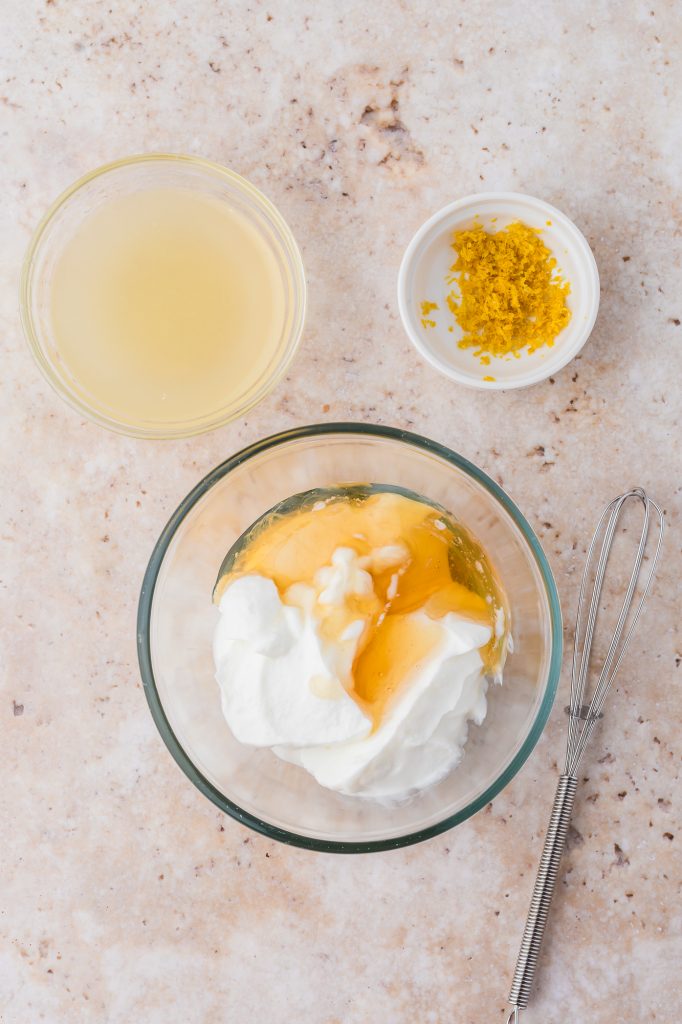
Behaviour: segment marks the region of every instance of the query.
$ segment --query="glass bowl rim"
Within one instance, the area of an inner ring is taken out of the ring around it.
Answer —
[[[498,795],[517,773],[530,755],[543,731],[555,699],[562,663],[563,638],[562,621],[558,592],[549,563],[531,526],[505,491],[485,473],[467,459],[443,445],[415,433],[388,426],[348,422],[337,422],[296,427],[267,437],[244,448],[218,465],[198,482],[176,509],[164,528],[153,550],[143,579],[138,606],[137,627],[138,660],[145,694],[153,719],[165,744],[175,761],[195,787],[223,812],[262,835],[289,845],[320,852],[341,853],[379,852],[411,845],[439,835],[472,816]],[[182,747],[167,718],[157,689],[152,666],[150,634],[152,606],[157,579],[165,555],[178,529],[189,512],[212,487],[232,470],[256,455],[294,440],[337,434],[359,434],[399,441],[444,459],[482,485],[502,506],[520,530],[534,557],[542,579],[549,604],[551,651],[545,690],[528,735],[507,768],[477,797],[459,811],[426,828],[388,839],[358,841],[318,839],[280,828],[246,811],[227,797],[202,774]]]
[[[302,255],[293,233],[286,220],[272,201],[246,178],[222,164],[195,155],[164,152],[154,152],[131,155],[100,165],[79,178],[58,195],[41,218],[30,239],[22,265],[19,289],[20,311],[23,333],[32,355],[47,382],[63,401],[90,421],[122,435],[145,439],[168,440],[187,438],[214,430],[244,415],[267,396],[280,381],[288,369],[301,343],[307,308],[307,285]],[[283,248],[291,265],[295,309],[293,323],[288,342],[289,348],[271,376],[249,401],[242,404],[232,412],[214,417],[210,422],[173,423],[165,427],[138,427],[96,411],[67,388],[44,353],[31,309],[35,258],[47,230],[54,218],[76,193],[93,181],[113,171],[146,163],[173,163],[190,165],[227,179],[236,189],[254,200],[262,212],[282,236]]]

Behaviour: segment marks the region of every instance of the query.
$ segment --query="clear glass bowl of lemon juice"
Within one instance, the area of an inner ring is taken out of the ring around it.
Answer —
[[[194,157],[157,154],[129,158],[101,167],[74,184],[52,206],[37,229],[26,256],[21,283],[22,318],[27,339],[41,370],[58,393],[77,410],[105,427],[134,436],[164,438],[183,437],[210,430],[244,414],[273,388],[285,371],[300,341],[305,313],[305,277],[300,253],[291,231],[273,204],[244,178],[222,166]]]

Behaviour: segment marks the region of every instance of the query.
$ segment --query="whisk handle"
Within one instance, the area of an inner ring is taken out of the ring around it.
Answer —
[[[577,777],[562,774],[559,780],[525,927],[508,1002],[518,1009],[525,1009],[528,1004],[539,957],[541,944],[556,883],[559,865],[567,837],[577,785]]]

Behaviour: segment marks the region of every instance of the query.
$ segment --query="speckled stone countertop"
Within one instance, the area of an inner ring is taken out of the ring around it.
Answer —
[[[0,1019],[8,1024],[150,1023],[479,1024],[501,1020],[563,746],[567,673],[549,725],[525,768],[490,807],[450,833],[405,851],[351,858],[307,853],[268,841],[222,816],[186,781],[164,748],[146,708],[135,653],[135,614],[140,580],[154,541],[171,511],[201,475],[239,447],[281,428],[319,420],[359,419],[411,428],[456,448],[505,486],[538,531],[557,577],[570,639],[585,545],[601,505],[633,482],[647,487],[666,509],[670,530],[655,593],[587,762],[530,1022],[610,1024],[677,1019],[681,994],[679,739],[682,725],[680,611],[680,380],[682,376],[680,64],[682,25],[676,3],[400,3],[171,2],[160,4],[28,0],[3,6],[2,133],[2,478],[0,750],[4,781],[0,802]],[[302,246],[311,301],[302,348],[286,380],[245,420],[186,443],[150,443],[114,436],[81,419],[57,398],[40,376],[22,339],[16,299],[20,263],[31,232],[48,203],[83,171],[127,153],[164,150],[203,154],[246,175],[278,204]],[[469,192],[496,189],[527,191],[556,204],[579,224],[594,249],[602,279],[601,316],[583,355],[551,381],[526,391],[489,395],[459,389],[418,360],[401,329],[394,296],[398,263],[412,232],[439,206]]]

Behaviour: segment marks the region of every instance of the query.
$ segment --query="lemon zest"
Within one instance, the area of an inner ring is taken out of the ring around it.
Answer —
[[[452,247],[457,255],[446,281],[455,286],[446,296],[447,306],[464,334],[458,345],[462,349],[475,348],[475,354],[486,366],[490,357],[519,356],[525,348],[530,354],[543,346],[552,347],[556,337],[567,325],[572,315],[565,300],[570,293],[570,283],[560,275],[556,259],[541,239],[538,231],[520,222],[515,222],[500,231],[489,233],[479,224],[468,230],[454,232]]]

